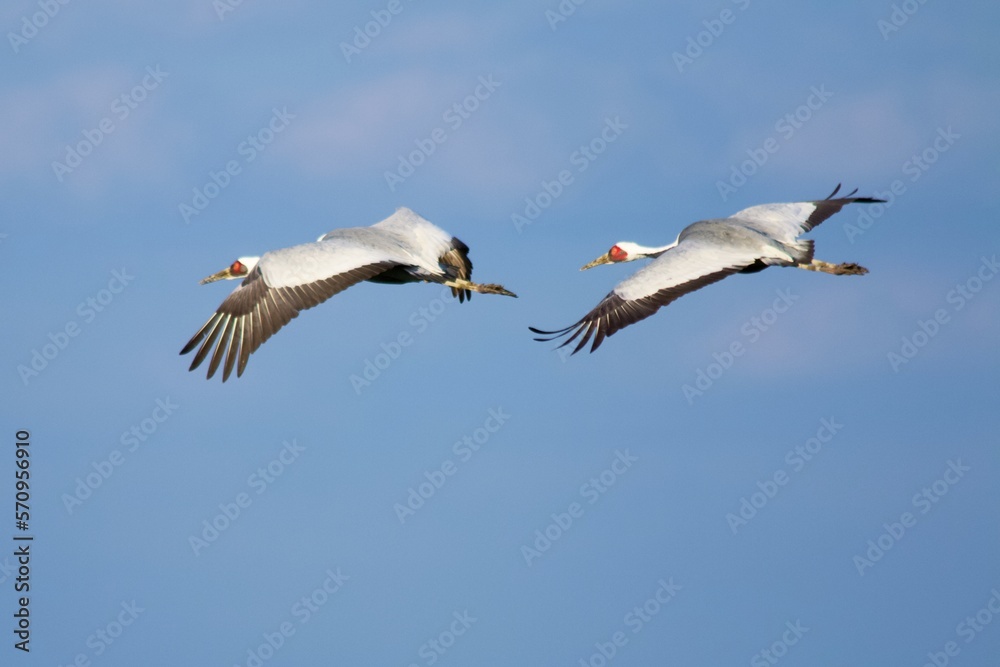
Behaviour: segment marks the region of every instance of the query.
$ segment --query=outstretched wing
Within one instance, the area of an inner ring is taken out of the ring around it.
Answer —
[[[370,248],[356,247],[342,241],[328,240],[267,253],[239,286],[222,303],[216,312],[180,351],[183,355],[198,347],[189,370],[194,370],[211,354],[207,377],[211,379],[221,364],[225,383],[235,366],[238,377],[242,375],[250,354],[301,311],[317,305],[350,286],[373,277],[401,263]]]
[[[805,202],[767,204],[750,207],[733,214],[729,220],[761,232],[779,241],[790,243],[802,234],[812,229],[839,211],[846,205],[852,203],[881,203],[885,200],[866,197],[853,197],[857,189],[840,198],[834,198],[842,186],[838,184],[832,193],[824,200]]]
[[[572,354],[580,351],[593,338],[591,352],[595,351],[605,338],[634,323],[646,318],[683,295],[720,280],[755,263],[759,254],[755,248],[720,246],[707,239],[695,237],[684,240],[629,278],[619,284],[591,311],[575,324],[557,331],[543,331],[532,327],[530,330],[543,336],[534,340],[547,341],[571,334],[559,347],[568,345],[583,334]]]

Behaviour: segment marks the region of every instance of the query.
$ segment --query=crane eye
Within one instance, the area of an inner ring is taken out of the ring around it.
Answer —
[[[608,254],[610,259],[614,261],[623,261],[627,256],[627,252],[620,248],[619,246],[615,245],[610,250]]]
[[[232,273],[239,275],[246,272],[245,267],[238,259],[231,265],[230,269]]]

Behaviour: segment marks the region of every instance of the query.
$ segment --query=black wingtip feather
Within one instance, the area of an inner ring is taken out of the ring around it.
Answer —
[[[359,267],[317,282],[304,285],[270,289],[262,279],[258,268],[254,269],[238,288],[225,299],[217,311],[182,349],[182,355],[197,349],[189,369],[193,371],[211,355],[206,378],[211,379],[221,366],[223,383],[230,378],[234,369],[237,377],[241,377],[252,354],[277,331],[297,316],[300,311],[315,306],[350,286],[387,270],[394,265],[390,262],[380,262]]]
[[[575,329],[570,337],[555,349],[558,349],[572,342],[587,330],[583,340],[578,344],[573,354],[581,350],[593,336],[591,354],[600,346],[604,340],[624,328],[650,316],[658,310],[683,295],[720,280],[739,271],[741,267],[727,267],[725,269],[701,276],[682,284],[662,289],[650,295],[631,300],[625,300],[614,292],[610,293],[594,309],[578,322],[560,331],[546,332],[532,327],[528,328],[535,333],[553,336],[547,339],[535,338],[542,343],[567,334]]]

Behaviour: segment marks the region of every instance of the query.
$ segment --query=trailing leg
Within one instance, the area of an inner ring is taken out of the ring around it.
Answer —
[[[516,298],[517,295],[507,290],[503,286],[496,284],[479,284],[459,278],[443,281],[444,285],[458,289],[470,290],[486,294],[497,294],[509,296]]]
[[[833,264],[819,260],[813,259],[809,262],[794,265],[802,269],[827,273],[835,275],[863,275],[868,273],[868,269],[855,263],[849,263]]]

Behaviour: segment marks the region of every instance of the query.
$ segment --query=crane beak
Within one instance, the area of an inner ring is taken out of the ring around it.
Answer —
[[[589,269],[599,265],[605,264],[612,263],[612,261],[607,253],[600,256],[594,260],[580,268],[581,271]]]
[[[201,280],[199,284],[206,284],[218,281],[220,280],[233,279],[239,278],[232,271],[231,267],[228,267],[220,271]]]

